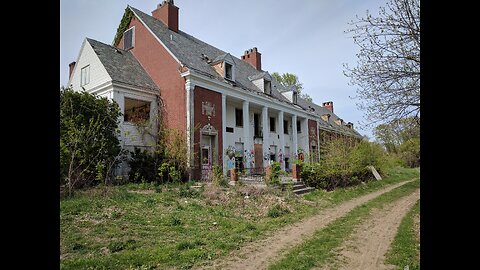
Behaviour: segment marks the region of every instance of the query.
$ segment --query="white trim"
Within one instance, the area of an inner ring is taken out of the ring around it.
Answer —
[[[179,60],[169,49],[158,37],[158,36],[154,34],[154,33],[147,25],[130,7],[129,5],[130,10],[134,13],[135,16],[145,27],[153,36],[167,51],[180,65],[183,65]]]
[[[87,37],[86,39],[85,37],[81,47],[78,55],[76,59],[74,68],[70,74],[69,72],[69,77],[66,88],[70,87],[71,83],[71,79],[76,70],[78,65],[77,65],[81,55],[86,43],[87,43],[91,46],[87,41]],[[98,56],[97,57],[98,59]]]

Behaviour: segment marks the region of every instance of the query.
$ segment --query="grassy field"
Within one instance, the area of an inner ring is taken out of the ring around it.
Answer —
[[[250,186],[238,186],[226,188],[207,186],[200,188],[191,188],[192,183],[188,184],[157,187],[147,184],[100,187],[76,193],[72,198],[62,199],[60,203],[60,269],[156,269],[173,268],[188,269],[227,254],[246,243],[266,236],[283,226],[313,215],[322,209],[379,189],[387,185],[419,176],[418,170],[398,168],[382,181],[372,181],[364,185],[336,190],[332,192],[316,191],[303,197],[298,197],[287,191],[283,192],[275,189],[263,189]]]
[[[420,230],[419,226],[420,204],[419,200],[415,205],[402,220],[396,236],[386,257],[388,263],[397,266],[397,269],[404,269],[408,264],[409,270],[416,270],[420,269],[420,241],[419,234]]]
[[[310,269],[314,267],[322,266],[326,263],[332,263],[331,259],[336,255],[332,251],[337,247],[353,232],[356,224],[360,223],[363,219],[367,218],[370,211],[374,208],[380,208],[387,203],[392,202],[412,192],[420,187],[420,181],[416,180],[394,189],[366,203],[355,208],[346,215],[334,221],[325,228],[316,232],[313,237],[290,250],[284,258],[270,266],[269,269],[273,270],[280,269]]]

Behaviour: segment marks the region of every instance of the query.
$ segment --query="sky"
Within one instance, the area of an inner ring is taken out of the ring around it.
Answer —
[[[371,14],[378,14],[379,6],[385,6],[386,0],[248,0],[236,1],[214,0],[174,0],[175,4],[179,9],[179,29],[199,39],[239,58],[248,49],[257,47],[262,56],[262,69],[270,72],[293,73],[297,75],[304,88],[301,92],[310,95],[315,103],[320,104],[326,101],[333,101],[335,114],[347,122],[352,122],[357,131],[373,140],[372,130],[364,125],[364,112],[359,110],[356,105],[356,86],[349,85],[349,79],[343,75],[343,64],[348,63],[350,67],[356,66],[358,48],[349,35],[343,32],[350,27],[348,23],[358,15],[363,17],[368,9]],[[106,43],[111,44],[126,7],[129,5],[149,14],[164,0],[60,0],[60,86],[66,86],[68,79],[68,64],[77,60],[83,40],[87,37]]]

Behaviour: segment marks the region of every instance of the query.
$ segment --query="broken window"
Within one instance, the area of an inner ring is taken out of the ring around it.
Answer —
[[[232,64],[225,62],[225,78],[231,80],[233,80],[233,68]]]
[[[125,105],[124,114],[124,121],[127,122],[137,123],[147,121],[150,119],[150,102],[133,99],[127,98],[125,98],[124,101]]]

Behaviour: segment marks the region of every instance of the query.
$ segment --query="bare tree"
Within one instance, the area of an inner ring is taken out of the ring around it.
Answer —
[[[357,91],[358,98],[357,107],[366,112],[366,118],[371,124],[381,122],[390,122],[411,116],[418,120],[420,115],[420,0],[389,0],[385,7],[381,7],[377,17],[372,16],[367,9],[366,16],[361,18],[356,15],[356,20],[352,20],[349,25],[353,27],[344,32],[352,35],[353,40],[360,48],[356,67],[352,69],[344,63],[344,74],[351,79],[350,83],[360,87]]]

